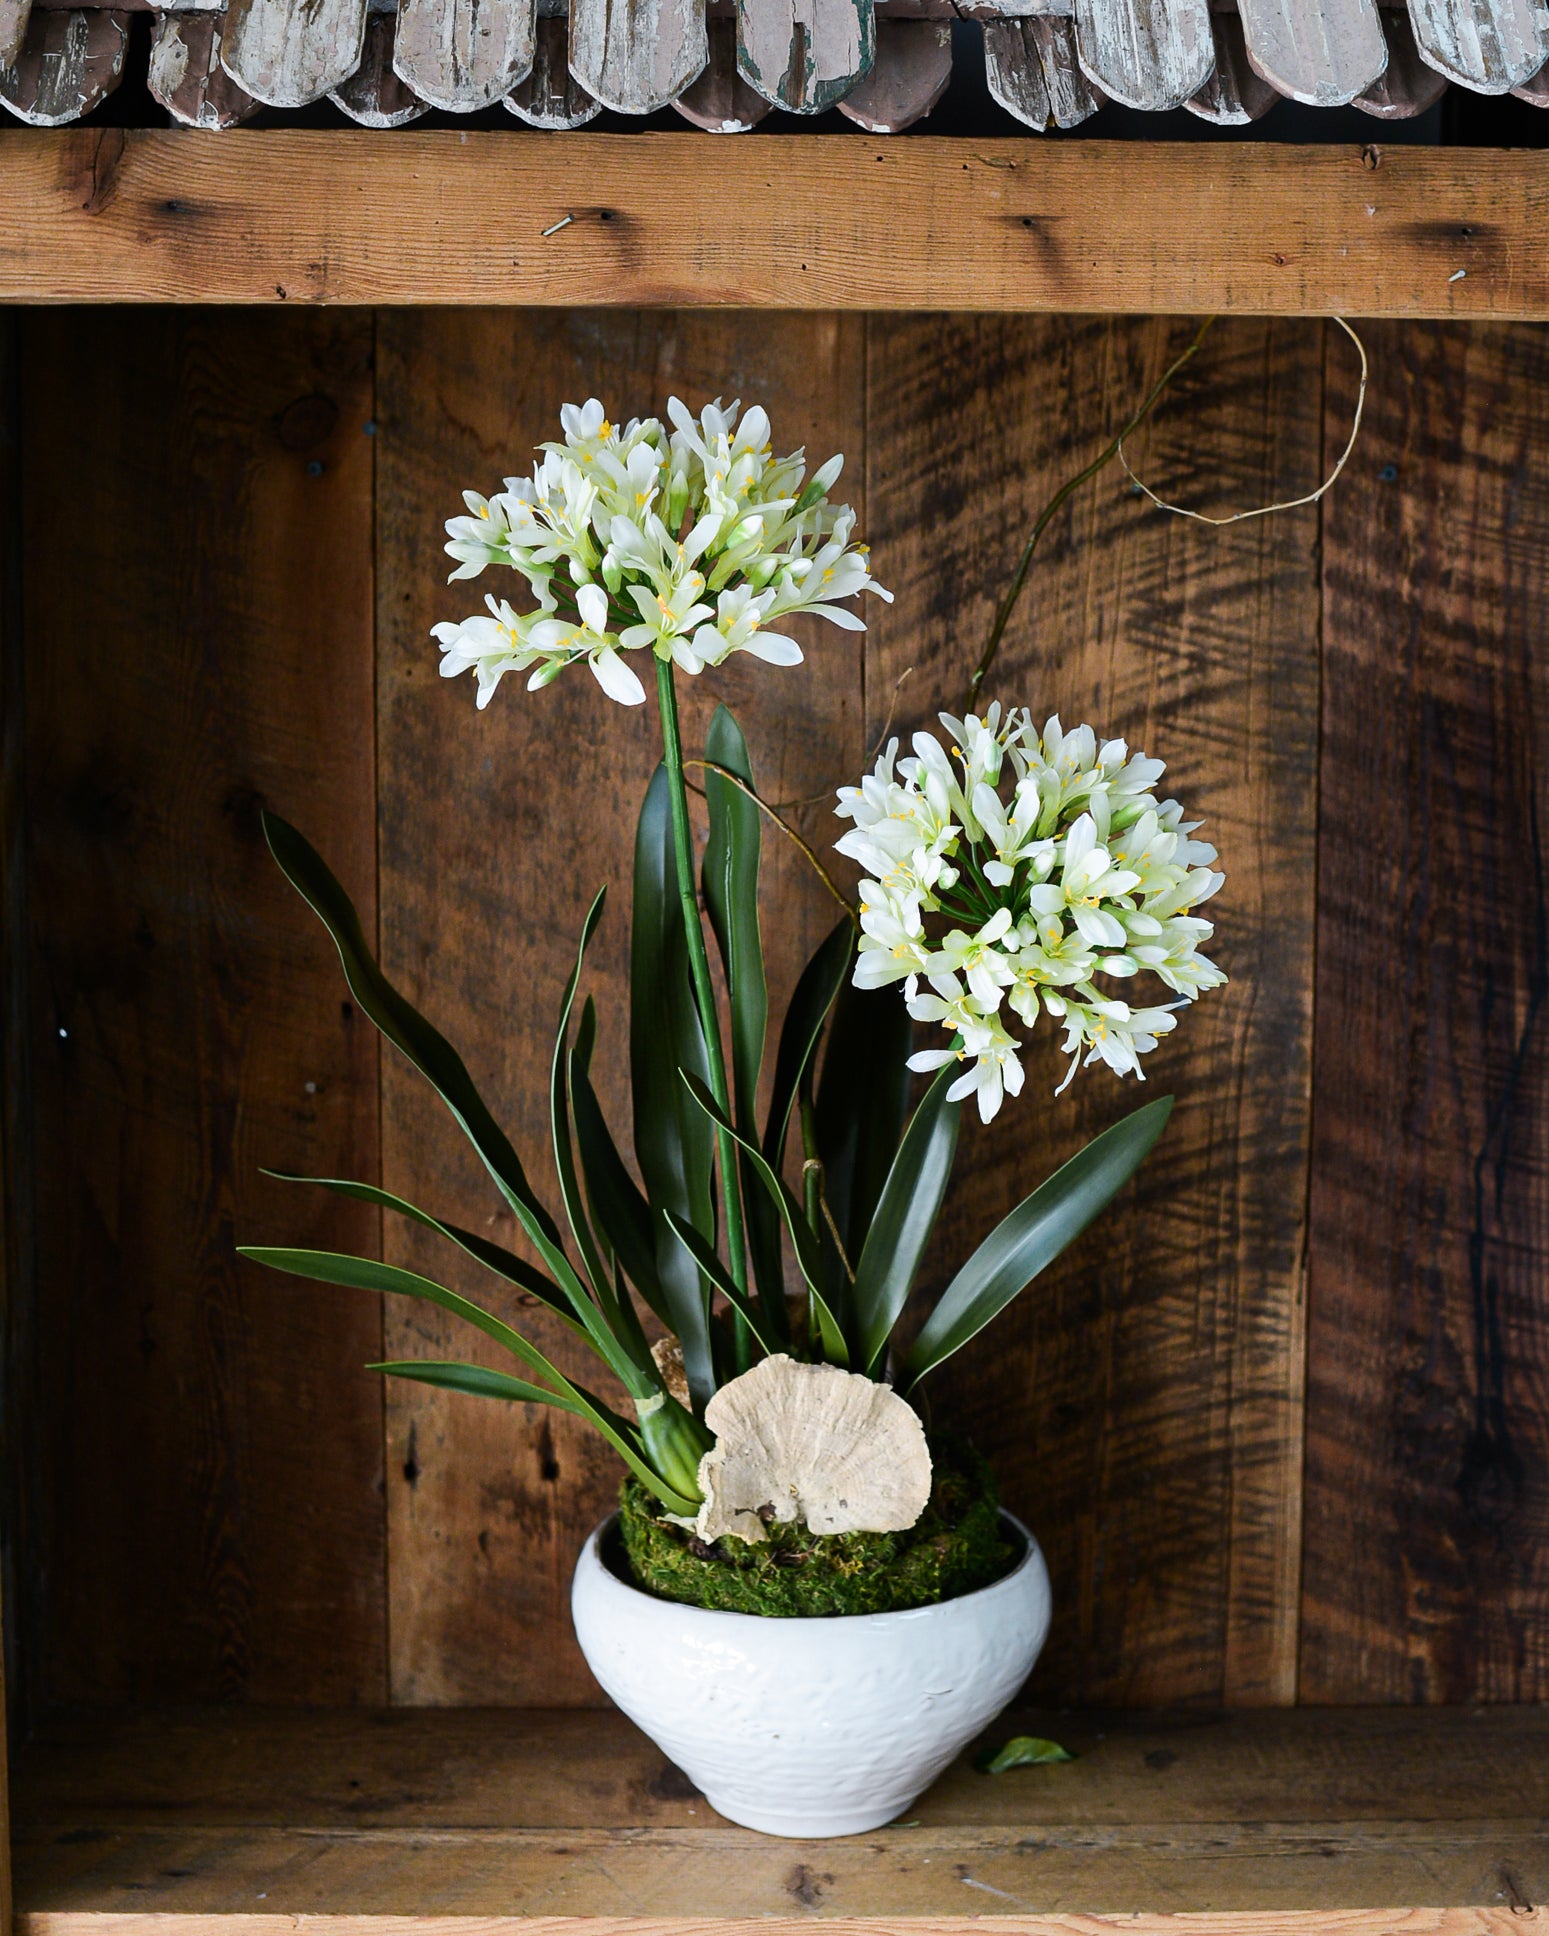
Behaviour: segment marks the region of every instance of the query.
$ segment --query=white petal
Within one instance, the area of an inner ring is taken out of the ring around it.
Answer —
[[[596,634],[602,634],[607,630],[608,608],[606,593],[596,584],[587,584],[579,587],[576,594],[579,613],[587,629]]]
[[[607,695],[619,703],[627,705],[644,704],[645,691],[636,675],[611,647],[590,654],[589,662],[595,677]]]

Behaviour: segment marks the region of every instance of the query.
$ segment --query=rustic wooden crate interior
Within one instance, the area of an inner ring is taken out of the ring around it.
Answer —
[[[483,591],[444,587],[438,528],[460,492],[519,469],[563,401],[599,389],[621,410],[722,393],[767,400],[780,438],[849,453],[846,481],[896,605],[870,607],[867,636],[817,635],[802,673],[736,668],[716,683],[748,723],[761,783],[826,841],[825,790],[854,773],[894,705],[905,728],[956,698],[1030,514],[1185,339],[1167,320],[877,314],[303,309],[18,312],[11,330],[12,618],[9,894],[28,946],[13,983],[11,1246],[17,1275],[10,1625],[28,1710],[228,1699],[287,1704],[596,1704],[565,1613],[569,1564],[617,1484],[612,1460],[570,1423],[378,1383],[363,1362],[449,1343],[435,1320],[262,1274],[233,1258],[239,1239],[375,1246],[376,1217],[266,1181],[259,1165],[365,1176],[496,1233],[502,1221],[447,1119],[352,1010],[330,949],[264,853],[256,812],[272,803],[316,836],[378,930],[388,967],[463,1047],[525,1149],[540,1149],[545,1041],[586,893],[616,887],[597,958],[605,1100],[622,1115],[623,955],[632,810],[653,759],[651,716],[606,706],[583,677],[474,712],[471,688],[439,682],[427,628]],[[1172,1129],[1133,1194],[940,1383],[936,1415],[972,1431],[1050,1552],[1057,1620],[1032,1692],[1055,1705],[1540,1702],[1549,1693],[1549,1325],[1543,1304],[1546,929],[1536,794],[1549,544],[1549,342],[1538,325],[1363,324],[1373,369],[1363,441],[1326,505],[1213,533],[1149,510],[1110,472],[1052,528],[993,688],[1162,753],[1225,855],[1219,954],[1235,977],[1156,1055],[1154,1085],[1179,1097]],[[1225,319],[1136,454],[1171,493],[1219,510],[1307,489],[1343,441],[1354,399],[1349,345],[1318,321]],[[1053,1107],[1054,1061],[1035,1058],[1028,1096],[968,1143],[934,1272],[1127,1098],[1094,1074]],[[830,919],[821,891],[774,845],[768,929],[778,987]],[[386,1228],[385,1255],[426,1260],[417,1238]]]
[[[986,1911],[1036,1931],[1168,1929],[1483,1936],[1549,1895],[1544,1809],[1547,1343],[1539,1278],[1546,948],[1536,800],[1541,612],[1549,562],[1542,327],[1363,323],[1374,364],[1364,440],[1326,506],[1214,533],[1151,512],[1110,474],[1053,527],[996,686],[1163,751],[1227,856],[1220,953],[1236,977],[1157,1058],[1180,1110],[1138,1189],[939,1389],[938,1417],[974,1431],[1051,1554],[1058,1619],[1030,1694],[1063,1710],[1009,1718],[1081,1749],[1069,1782],[992,1783],[962,1762],[903,1824],[860,1843],[781,1847],[726,1826],[598,1696],[568,1636],[570,1559],[616,1483],[609,1460],[568,1424],[376,1385],[363,1361],[451,1341],[436,1327],[239,1266],[245,1236],[427,1252],[359,1209],[314,1202],[260,1176],[260,1165],[363,1175],[499,1229],[452,1127],[354,1014],[329,949],[267,861],[256,812],[269,802],[314,831],[357,896],[395,975],[461,1042],[526,1147],[541,1143],[543,1039],[590,885],[627,886],[631,814],[652,759],[651,720],[603,706],[579,680],[475,714],[469,692],[436,679],[428,625],[479,595],[443,587],[438,525],[461,489],[517,468],[562,401],[598,387],[627,408],[724,391],[767,399],[782,435],[850,453],[847,483],[896,600],[865,636],[816,635],[803,673],[728,672],[767,789],[828,840],[825,794],[878,737],[955,699],[1029,515],[1187,337],[1181,322],[1002,314],[272,309],[14,312],[3,322],[4,762],[6,984],[7,1635],[28,1741],[12,1778],[21,1936],[192,1935],[239,1914],[247,1936],[447,1929],[685,1931],[717,1918],[836,1916],[943,1933]],[[1213,509],[1305,488],[1339,449],[1355,398],[1349,345],[1321,321],[1231,319],[1136,449],[1147,476]],[[1124,1099],[1093,1077],[1052,1108],[1047,1064],[1019,1112],[974,1132],[934,1270]],[[785,985],[830,911],[787,851],[773,850],[769,946]],[[624,895],[616,897],[594,981],[621,1048]],[[1507,270],[1482,300],[1519,301]]]

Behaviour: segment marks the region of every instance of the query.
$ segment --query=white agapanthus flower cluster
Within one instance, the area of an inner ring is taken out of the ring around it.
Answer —
[[[1070,1064],[1062,1090],[1083,1060],[1141,1077],[1141,1059],[1175,1024],[1175,1011],[1227,979],[1198,949],[1214,929],[1194,911],[1222,885],[1215,848],[1192,837],[1200,822],[1185,820],[1180,803],[1154,797],[1165,763],[1129,752],[1123,740],[1098,741],[1089,725],[1065,732],[1056,716],[1039,733],[1025,709],[1002,716],[998,702],[981,718],[940,716],[952,737],[950,754],[930,732],[913,736],[914,757],[898,760],[896,739],[859,786],[840,789],[837,813],[856,824],[836,845],[867,871],[861,889],[861,938],[854,985],[870,989],[901,981],[912,1017],[940,1023],[955,1043],[912,1056],[911,1068],[933,1071],[958,1058],[972,1065],[948,1090],[953,1099],[975,1094],[985,1122],[1022,1087],[1021,1042],[1007,1025],[1008,1014],[1030,1031],[1042,1011],[1062,1026]],[[1125,983],[1143,972],[1155,975],[1177,999],[1139,1008],[1098,987],[1097,976]]]
[[[545,443],[532,478],[509,478],[492,499],[465,492],[468,515],[449,520],[447,551],[458,563],[452,579],[476,577],[488,564],[507,564],[523,576],[538,608],[519,614],[506,599],[487,598],[487,613],[434,626],[444,677],[474,670],[482,709],[507,671],[529,671],[528,689],[544,687],[571,664],[586,662],[607,695],[623,704],[641,704],[646,692],[621,654],[646,648],[693,674],[741,650],[780,666],[801,662],[801,648],[770,625],[795,613],[814,613],[850,630],[865,626],[839,603],[867,590],[892,598],[869,574],[866,548],[850,544],[854,512],[827,500],[844,460],[836,455],[805,481],[804,452],[773,457],[767,412],[712,403],[696,419],[676,397],[667,406],[671,430],[653,417],[616,426],[597,399],[562,409],[563,442]]]

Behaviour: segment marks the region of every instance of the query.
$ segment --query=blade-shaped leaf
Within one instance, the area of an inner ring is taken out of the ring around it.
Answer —
[[[500,1319],[448,1288],[400,1267],[338,1253],[277,1247],[237,1246],[239,1254],[285,1272],[341,1286],[408,1296],[437,1305],[475,1326],[549,1382],[568,1408],[594,1426],[616,1449],[637,1475],[661,1497],[679,1501],[672,1510],[696,1510],[695,1502],[682,1502],[638,1455],[636,1430],[593,1394],[564,1376],[536,1347]]]
[[[751,1168],[782,1219],[793,1246],[817,1316],[824,1352],[830,1362],[846,1367],[850,1360],[849,1345],[823,1293],[820,1281],[821,1266],[814,1237],[788,1187],[767,1162],[755,1144],[743,1138],[721,1112],[706,1085],[684,1071],[682,1081],[711,1122],[729,1132],[749,1158]]]
[[[692,1227],[681,1223],[668,1211],[667,1220],[706,1276],[744,1318],[761,1348],[770,1355],[785,1351],[787,1341],[768,1326],[761,1311],[739,1292],[718,1255]]]
[[[341,1195],[391,1210],[453,1242],[482,1265],[539,1300],[578,1333],[583,1331],[558,1287],[527,1262],[489,1239],[433,1216],[383,1188],[353,1180],[314,1177],[266,1169],[262,1173],[280,1180],[316,1185]]]
[[[792,1106],[826,1020],[849,967],[853,952],[855,929],[850,920],[842,919],[828,934],[802,970],[788,1007],[779,1042],[769,1108],[762,1145],[765,1157],[776,1170],[781,1165]]]
[[[599,1252],[582,1198],[571,1135],[569,1073],[569,1036],[570,1018],[586,952],[602,913],[606,894],[605,887],[596,894],[583,924],[576,960],[564,989],[551,1064],[550,1092],[551,1132],[557,1173],[567,1217],[595,1294],[605,1304],[611,1299],[611,1282],[607,1266]]]
[[[713,1129],[683,1089],[679,1069],[708,1081],[708,1060],[690,976],[676,868],[669,787],[665,766],[659,766],[648,788],[637,828],[631,946],[631,1063],[636,1154],[651,1206],[656,1270],[669,1323],[682,1345],[686,1375],[696,1404],[701,1410],[714,1390],[709,1289],[693,1260],[663,1219],[666,1208],[714,1243]]]
[[[710,827],[703,868],[705,905],[721,952],[730,1003],[734,1110],[744,1134],[752,1134],[767,1024],[767,992],[758,911],[758,882],[762,832],[760,810],[746,792],[715,769],[724,768],[752,786],[751,766],[745,740],[729,708],[719,704],[707,732],[705,788]]]
[[[385,1361],[366,1365],[368,1370],[472,1396],[488,1397],[508,1402],[542,1403],[576,1416],[585,1416],[584,1411],[563,1395],[495,1370],[459,1361],[410,1360],[406,1361]]]
[[[588,1075],[572,1063],[572,1097],[577,1142],[593,1220],[612,1248],[617,1261],[656,1316],[670,1328],[672,1322],[658,1279],[650,1207],[631,1177],[617,1149]]]
[[[846,980],[835,1003],[816,1100],[815,1123],[818,1151],[825,1167],[825,1193],[850,1259],[859,1255],[904,1130],[910,1085],[907,1063],[913,1030],[900,988],[859,990]]]
[[[893,1162],[861,1250],[851,1294],[861,1364],[874,1375],[886,1352],[890,1335],[906,1303],[949,1182],[957,1144],[960,1103],[947,1101],[947,1090],[960,1071],[950,1063],[936,1075],[916,1109]]]
[[[303,835],[279,816],[266,810],[261,818],[267,842],[281,870],[318,915],[335,942],[350,990],[368,1017],[436,1089],[473,1144],[500,1189],[525,1225],[532,1218],[551,1244],[559,1244],[558,1228],[533,1192],[515,1151],[479,1096],[465,1065],[450,1043],[388,981],[367,946],[357,912],[338,880]]]
[[[1159,1137],[1171,1111],[1172,1097],[1164,1097],[1139,1109],[1101,1133],[1012,1211],[980,1245],[948,1286],[915,1341],[905,1365],[899,1389],[905,1389],[972,1339],[1102,1211],[1138,1168]]]

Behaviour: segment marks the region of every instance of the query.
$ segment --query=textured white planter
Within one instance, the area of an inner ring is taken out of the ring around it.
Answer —
[[[603,1563],[598,1546],[614,1524],[610,1518],[587,1540],[573,1577],[572,1612],[579,1642],[592,1671],[611,1699],[691,1777],[717,1812],[744,1826],[787,1837],[824,1837],[869,1831],[897,1817],[1017,1692],[1041,1650],[1050,1620],[1050,1586],[1041,1550],[1017,1520],[1003,1517],[1027,1543],[1024,1558],[1009,1575],[986,1589],[936,1605],[894,1613],[823,1618],[764,1618],[673,1604],[624,1583]]]

